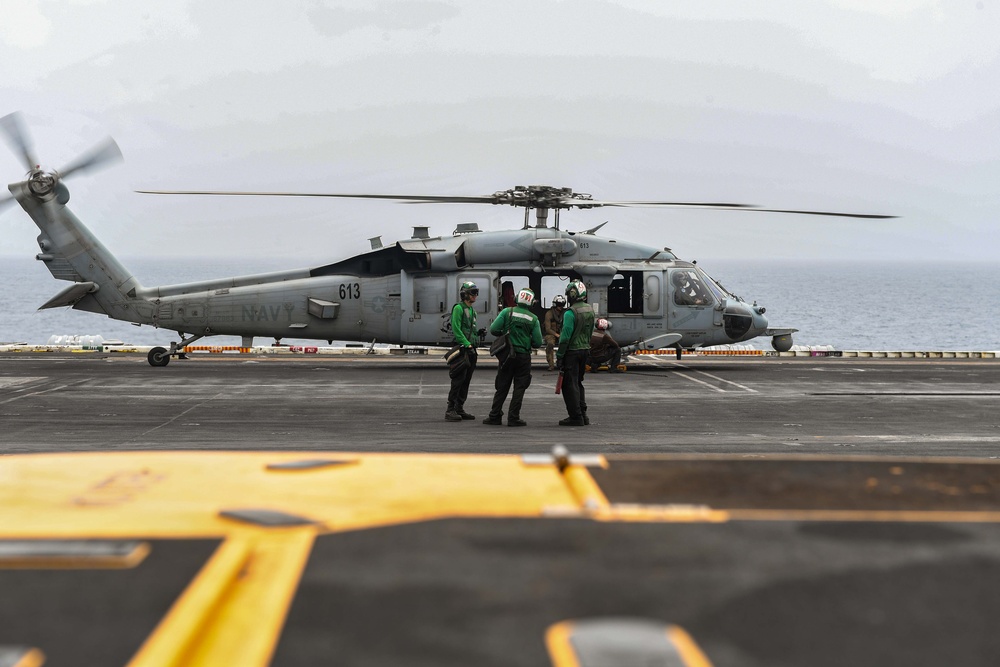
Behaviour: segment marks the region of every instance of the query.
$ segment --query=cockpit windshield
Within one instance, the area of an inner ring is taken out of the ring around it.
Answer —
[[[676,305],[696,306],[707,305],[726,299],[729,294],[709,276],[699,268],[695,267],[674,269],[671,278],[674,290],[673,299]]]

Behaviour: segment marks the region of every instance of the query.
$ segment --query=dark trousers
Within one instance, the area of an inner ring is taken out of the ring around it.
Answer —
[[[470,383],[477,364],[477,354],[474,348],[468,348],[465,353],[468,357],[469,365],[459,372],[451,374],[451,386],[448,397],[448,410],[462,411],[468,395]]]
[[[513,353],[504,364],[499,367],[495,381],[495,387],[496,391],[489,416],[493,420],[500,420],[503,415],[503,404],[513,383],[513,393],[509,407],[508,420],[516,420],[520,418],[520,411],[524,394],[531,382],[531,355],[527,353]]]
[[[569,417],[574,419],[581,418],[588,413],[583,382],[586,372],[586,366],[589,355],[589,350],[569,350],[563,358],[563,380],[562,393]]]
[[[612,348],[602,354],[596,355],[590,357],[589,363],[595,372],[600,365],[607,364],[612,372],[617,370],[617,366],[621,363],[621,352],[620,348]]]

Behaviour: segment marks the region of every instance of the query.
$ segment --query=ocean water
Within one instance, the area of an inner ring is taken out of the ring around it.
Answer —
[[[799,328],[793,338],[796,345],[814,346],[829,345],[838,350],[937,350],[1000,351],[1000,263],[913,262],[909,263],[846,262],[755,262],[718,260],[701,262],[700,266],[733,293],[766,307],[771,326]],[[44,265],[30,257],[0,257],[0,284],[5,285],[0,298],[0,342],[45,343],[52,335],[97,335],[138,345],[162,345],[178,338],[174,332],[112,320],[104,316],[63,308],[40,311],[36,308],[69,284],[52,279]],[[145,286],[169,284],[300,267],[301,263],[268,259],[173,260],[123,257],[122,261]],[[213,344],[238,345],[240,338],[218,336],[209,339]],[[756,339],[753,346],[770,350],[769,339]],[[256,344],[269,344],[269,340],[257,339]]]

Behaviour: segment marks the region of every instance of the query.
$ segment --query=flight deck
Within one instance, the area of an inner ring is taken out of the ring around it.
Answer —
[[[778,666],[997,664],[1000,652],[993,621],[1000,616],[1000,363],[989,359],[725,358],[631,357],[626,374],[590,373],[585,377],[591,427],[559,427],[564,404],[539,358],[521,415],[529,426],[517,429],[443,420],[448,378],[440,357],[192,355],[159,369],[130,354],[0,354],[0,619],[0,653],[16,665],[597,665]],[[482,418],[489,408],[495,365],[482,357],[465,407]]]

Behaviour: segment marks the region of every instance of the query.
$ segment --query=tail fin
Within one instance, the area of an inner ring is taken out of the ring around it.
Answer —
[[[48,301],[42,308],[71,306],[77,309],[107,314],[111,318],[135,322],[147,322],[141,300],[135,301],[135,291],[142,286],[117,259],[65,205],[69,197],[68,191],[59,183],[52,192],[40,196],[32,191],[29,181],[8,186],[13,195],[39,228],[38,242],[41,252],[35,258],[44,262],[54,278],[75,283]]]
[[[30,136],[24,127],[18,112],[0,118],[0,137],[6,139],[27,170],[27,179],[7,187],[13,196],[41,230],[38,240],[42,252],[35,258],[44,262],[56,279],[75,283],[44,304],[42,308],[65,306],[107,314],[112,318],[141,323],[150,320],[153,304],[134,298],[136,289],[141,287],[133,277],[84,225],[65,206],[71,195],[62,180],[74,173],[88,171],[121,159],[122,155],[116,143],[109,138],[58,171],[46,172],[37,163]],[[0,205],[10,200],[2,198]]]

